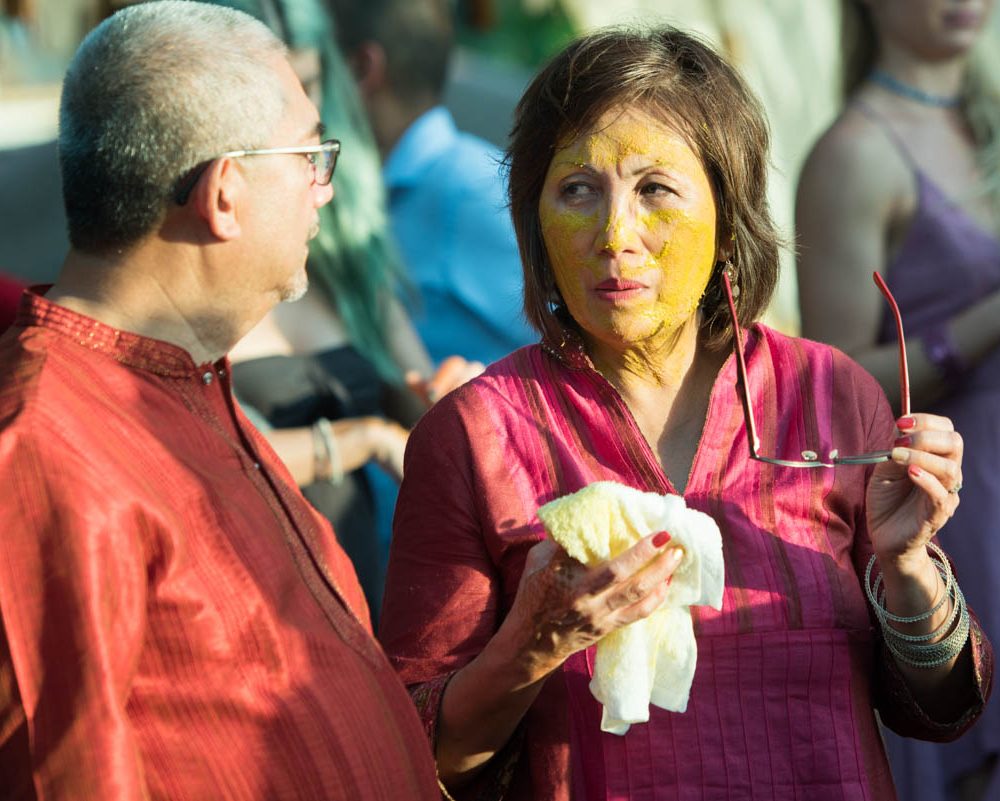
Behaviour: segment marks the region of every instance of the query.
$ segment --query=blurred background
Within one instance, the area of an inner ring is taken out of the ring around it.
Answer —
[[[839,0],[554,0],[456,0],[454,10],[459,36],[445,99],[459,126],[504,148],[514,105],[532,73],[571,38],[596,26],[626,22],[665,21],[706,36],[739,67],[763,101],[769,115],[773,137],[771,200],[775,218],[791,242],[795,180],[809,147],[835,116],[839,94]],[[57,272],[67,243],[51,199],[59,190],[52,141],[56,132],[59,83],[64,67],[84,34],[96,23],[128,0],[0,0],[0,270],[32,282],[52,281]],[[781,283],[767,320],[782,331],[799,332],[793,257],[789,250],[784,255]],[[999,15],[994,15],[992,35],[996,36]]]

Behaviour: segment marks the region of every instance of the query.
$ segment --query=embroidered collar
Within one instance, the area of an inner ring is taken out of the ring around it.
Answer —
[[[23,296],[15,321],[17,325],[41,327],[68,337],[83,347],[104,353],[125,365],[166,377],[179,378],[199,377],[213,365],[196,365],[187,351],[174,344],[114,328],[99,321],[49,301],[42,295],[51,287],[44,285],[31,287]],[[213,366],[228,369],[225,357]]]

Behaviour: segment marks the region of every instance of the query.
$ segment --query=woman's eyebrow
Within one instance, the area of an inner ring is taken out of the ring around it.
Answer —
[[[673,163],[658,159],[644,166],[638,167],[630,174],[634,176],[654,171],[659,171],[674,177],[677,172],[676,167]]]

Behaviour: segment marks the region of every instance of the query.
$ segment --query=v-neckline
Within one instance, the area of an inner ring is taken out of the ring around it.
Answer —
[[[704,460],[703,453],[706,446],[706,434],[720,404],[725,402],[721,398],[723,377],[731,373],[735,374],[734,354],[730,351],[718,370],[712,384],[698,440],[683,489],[679,490],[667,474],[660,461],[656,452],[643,433],[631,410],[619,391],[590,362],[590,368],[595,379],[602,383],[616,400],[624,421],[630,428],[636,439],[649,471],[659,482],[661,491],[686,498],[691,491],[692,485],[702,472],[700,463]],[[756,323],[744,330],[746,342],[756,344],[759,334]],[[735,375],[733,375],[733,386],[735,386]]]

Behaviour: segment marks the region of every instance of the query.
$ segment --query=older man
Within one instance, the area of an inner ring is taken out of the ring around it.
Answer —
[[[56,286],[26,295],[14,325],[0,341],[0,534],[0,797],[16,799],[437,799],[434,767],[411,702],[370,634],[366,607],[352,569],[323,519],[310,508],[264,440],[247,422],[232,400],[226,351],[274,305],[306,291],[305,258],[320,206],[330,201],[337,142],[322,142],[317,116],[271,32],[242,13],[197,3],[165,0],[123,9],[88,35],[69,68],[63,89],[59,146],[71,248]]]

